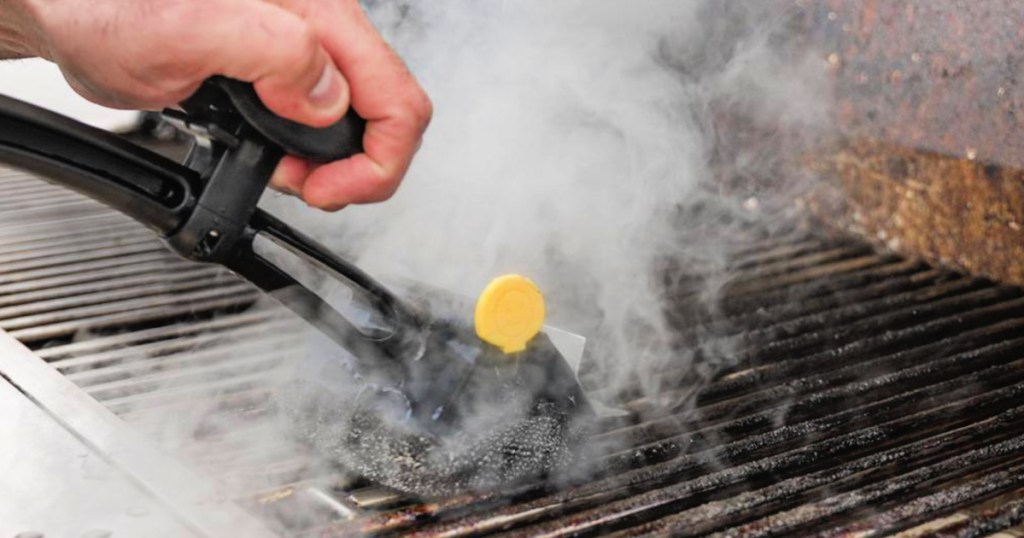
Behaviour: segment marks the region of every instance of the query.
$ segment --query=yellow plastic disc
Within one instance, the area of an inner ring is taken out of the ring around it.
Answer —
[[[543,296],[536,285],[525,277],[513,274],[499,277],[492,281],[481,294],[477,302],[475,312],[475,328],[478,336],[483,340],[498,347],[504,352],[509,354],[524,351],[528,342],[542,329],[545,317],[545,306]]]

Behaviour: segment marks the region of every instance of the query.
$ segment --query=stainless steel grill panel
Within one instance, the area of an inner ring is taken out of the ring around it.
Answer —
[[[620,398],[629,417],[605,419],[589,444],[619,447],[591,457],[592,477],[557,487],[524,483],[496,493],[431,500],[415,499],[352,476],[282,433],[272,394],[281,369],[306,342],[305,327],[290,315],[260,301],[260,294],[225,271],[179,261],[141,228],[101,207],[19,172],[0,171],[0,326],[33,348],[37,355],[129,423],[158,439],[166,434],[168,416],[195,416],[189,431],[171,446],[185,461],[229,486],[240,503],[287,536],[345,536],[357,533],[468,536],[497,533],[510,536],[671,535],[688,536],[887,536],[987,536],[1024,523],[1024,332],[1023,291],[882,254],[845,239],[796,236],[736,249],[715,317],[688,307],[704,292],[700,276],[675,271],[667,275],[670,320],[679,332],[680,350],[694,353],[693,369],[671,363],[655,375],[664,390],[655,401],[634,390],[597,392],[607,399]]]

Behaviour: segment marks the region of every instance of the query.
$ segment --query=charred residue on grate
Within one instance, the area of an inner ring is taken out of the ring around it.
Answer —
[[[697,352],[708,369],[698,374],[668,367],[656,374],[665,391],[657,398],[635,398],[623,390],[628,417],[605,419],[592,444],[618,450],[598,452],[580,474],[558,484],[520,484],[505,492],[439,499],[414,499],[352,476],[289,439],[272,440],[271,371],[296,343],[293,321],[270,310],[251,308],[257,297],[230,276],[174,260],[152,239],[100,207],[68,198],[54,206],[0,208],[0,263],[8,267],[0,276],[0,322],[91,395],[144,430],[150,413],[164,413],[199,395],[216,394],[217,405],[197,424],[193,445],[175,447],[196,466],[226,481],[258,475],[261,487],[239,493],[237,500],[272,522],[283,535],[330,536],[358,531],[453,536],[498,533],[529,535],[659,534],[752,536],[868,533],[884,535],[915,527],[922,533],[982,536],[1022,522],[1018,490],[1024,489],[1024,409],[1020,405],[1024,391],[1024,298],[1019,290],[878,253],[845,239],[794,234],[743,249],[733,257],[734,276],[722,289],[718,317],[689,312],[685,285],[667,289],[681,345],[719,340]],[[52,194],[51,188],[24,175],[7,173],[2,187],[27,200]],[[225,430],[220,415],[245,418]]]

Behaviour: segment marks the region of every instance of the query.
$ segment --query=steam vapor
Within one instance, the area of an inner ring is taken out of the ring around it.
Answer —
[[[314,217],[297,203],[285,202],[288,217],[305,223],[330,245],[351,256],[371,274],[409,277],[474,298],[493,276],[513,272],[530,276],[546,294],[551,324],[588,336],[590,368],[600,373],[601,384],[615,388],[638,384],[650,395],[659,389],[650,376],[670,361],[683,370],[688,349],[673,350],[673,336],[665,318],[665,260],[706,274],[698,299],[713,313],[716,292],[728,277],[723,271],[726,245],[750,239],[743,231],[754,220],[769,228],[784,220],[793,198],[808,185],[802,178],[779,182],[779,158],[821,131],[827,114],[821,57],[791,44],[793,11],[782,2],[683,0],[616,1],[612,0],[504,1],[440,0],[429,2],[373,0],[365,3],[370,15],[433,97],[437,114],[419,154],[397,197],[382,205],[346,208],[340,215]],[[754,143],[739,141],[721,127],[720,113],[724,111],[766,135]],[[732,186],[728,193],[714,171],[726,170]]]
[[[546,294],[550,324],[588,337],[587,380],[611,396],[624,389],[653,399],[662,396],[656,374],[668,367],[709,377],[717,366],[696,360],[698,348],[728,347],[728,342],[702,332],[698,326],[714,319],[717,295],[729,278],[724,261],[728,248],[782,230],[796,197],[810,184],[805,178],[781,174],[783,159],[820,134],[827,115],[822,57],[799,49],[784,2],[693,0],[522,0],[514,2],[468,0],[396,1],[366,1],[371,17],[432,95],[437,113],[419,155],[395,199],[380,205],[348,208],[338,214],[317,214],[290,197],[266,197],[264,206],[314,235],[374,275],[404,277],[474,298],[494,276],[515,272],[531,277]],[[310,361],[293,361],[300,382],[330,389],[336,396],[311,390],[285,391],[278,404],[291,410],[282,422],[329,458],[386,485],[425,494],[488,486],[562,465],[567,458],[565,424],[506,420],[508,409],[481,410],[475,430],[449,440],[424,440],[403,433],[400,420],[388,421],[388,411],[360,415],[350,411],[364,394],[320,345],[311,340]],[[682,284],[670,278],[681,269],[701,277],[686,281],[688,299],[702,315],[690,321],[698,340],[681,342],[666,315],[666,305]],[[146,423],[161,423],[164,446],[185,446],[216,403],[197,401],[190,416],[153,417]],[[480,463],[506,451],[511,438],[526,456],[511,468],[500,462],[482,474]],[[401,416],[401,397],[395,407],[386,410]]]

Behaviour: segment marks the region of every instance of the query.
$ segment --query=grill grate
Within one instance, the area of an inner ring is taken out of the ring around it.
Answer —
[[[657,374],[665,397],[656,401],[625,392],[626,417],[604,420],[592,444],[623,449],[598,455],[589,464],[601,474],[560,488],[524,484],[500,493],[429,500],[414,499],[349,475],[276,432],[271,393],[277,367],[305,341],[300,323],[277,309],[262,306],[257,292],[220,269],[181,262],[133,223],[93,203],[15,171],[0,173],[0,327],[29,345],[37,355],[124,419],[156,436],[165,434],[159,417],[195,411],[196,401],[213,401],[172,448],[186,460],[239,492],[238,501],[287,536],[343,536],[358,532],[436,536],[586,536],[590,535],[847,536],[985,536],[1002,531],[1013,537],[1024,516],[1024,291],[883,254],[846,239],[803,237],[770,240],[736,254],[716,319],[680,307],[669,314],[683,344],[697,349],[697,363],[728,365],[703,383],[696,372],[667,368]],[[700,291],[687,275],[671,275],[673,304],[684,305]]]

